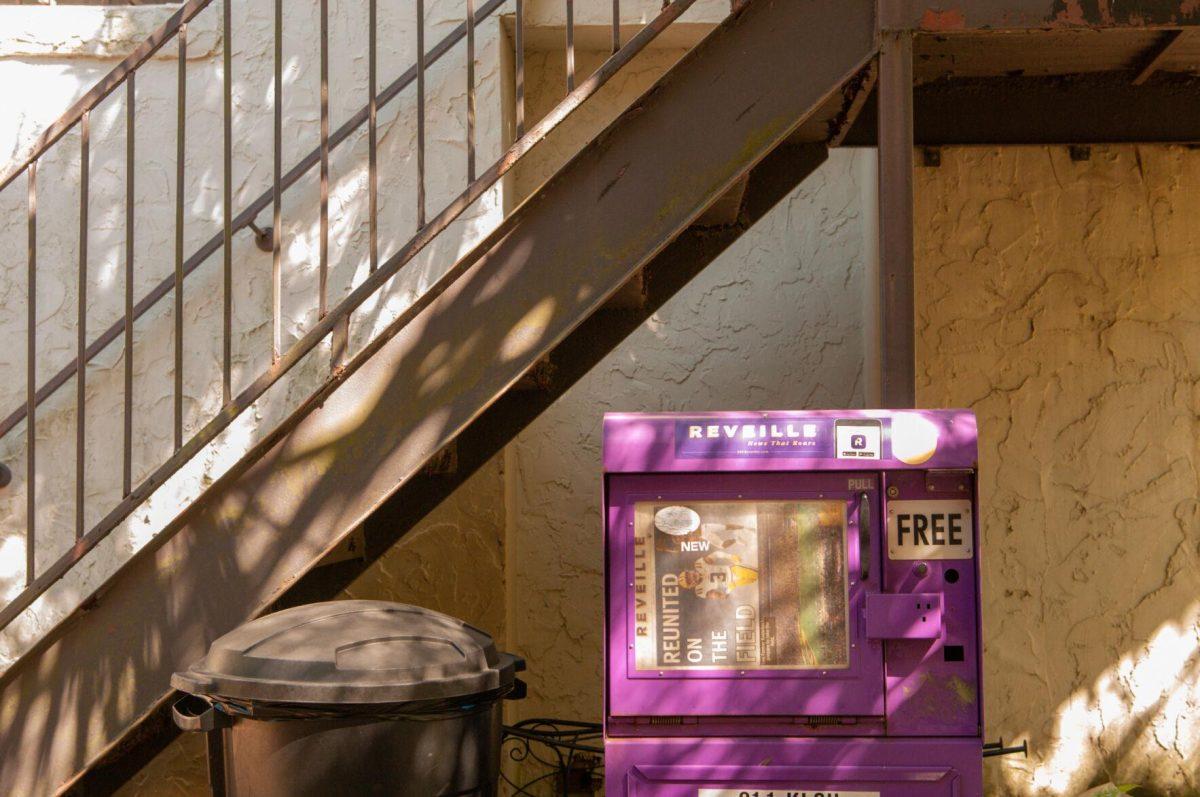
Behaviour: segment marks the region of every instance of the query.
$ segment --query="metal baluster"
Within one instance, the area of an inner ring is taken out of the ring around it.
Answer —
[[[344,314],[321,320],[284,353],[279,362],[256,377],[235,400],[188,439],[188,444],[146,478],[122,502],[43,573],[35,573],[33,552],[34,474],[34,414],[37,400],[35,356],[36,314],[36,190],[34,186],[34,158],[21,168],[29,168],[29,350],[26,416],[30,434],[28,524],[30,544],[27,565],[30,585],[0,610],[0,628],[8,624],[102,540],[137,506],[149,493],[225,429],[237,414],[250,406],[329,335]],[[437,216],[346,298],[346,308],[356,308],[452,223],[494,183],[510,171],[524,153],[559,125],[575,107],[602,88],[618,70],[639,54],[669,23],[689,8],[694,0],[675,0],[668,9],[582,84],[570,101],[559,105],[532,127],[527,137],[513,144],[475,183],[440,211]],[[184,263],[185,274],[200,266],[222,244],[223,234],[215,234]],[[410,323],[440,292],[441,281],[395,320],[401,326]],[[380,95],[381,104],[394,99],[416,76],[417,69],[409,69]],[[172,283],[168,278],[146,296],[135,309],[143,313],[164,296]],[[315,151],[288,173],[286,185],[300,179],[318,160]],[[264,209],[272,198],[267,191],[239,216],[239,226]],[[446,53],[464,32],[461,28],[428,53],[429,63]],[[365,108],[337,131],[338,140],[343,140],[367,118]],[[115,323],[96,344],[96,352],[111,343],[119,334],[120,325]],[[73,364],[59,372],[69,377]],[[495,7],[496,0],[488,0],[487,7]],[[180,58],[181,85],[183,62]]]
[[[320,217],[318,318],[323,318],[327,311],[328,251],[328,233],[329,128],[328,87],[328,0],[321,0],[320,5]]]
[[[183,311],[184,247],[184,203],[186,104],[186,68],[187,24],[181,26],[178,35],[176,190],[174,302],[174,450],[178,451],[182,447],[183,403]]]
[[[132,489],[133,372],[134,344],[133,334],[134,326],[134,247],[135,143],[135,72],[131,72],[127,79],[127,139],[126,210],[124,354],[124,398],[123,495],[128,496]]]
[[[282,352],[282,257],[281,250],[282,228],[281,190],[282,168],[282,127],[283,111],[282,56],[283,0],[275,0],[274,77],[273,181],[272,186],[273,219],[272,224],[272,362],[277,362]]]
[[[378,267],[378,182],[377,159],[377,0],[369,0],[369,72],[368,79],[369,87],[368,110],[368,156],[370,253],[369,271],[373,273]]]
[[[474,0],[466,0],[467,84],[467,143],[468,165],[467,179],[468,183],[474,182],[476,174],[475,130],[476,119],[475,82],[474,64],[475,60],[475,17]]]
[[[222,373],[222,406],[227,405],[232,399],[231,371],[232,349],[232,128],[232,73],[231,0],[223,0],[223,37],[222,41],[223,59],[224,142],[223,161],[223,256],[223,336]]]
[[[515,77],[516,111],[516,135],[518,139],[524,136],[525,120],[524,58],[523,31],[523,0],[516,0],[515,15],[515,40],[514,44],[516,77]]]
[[[568,94],[574,90],[575,78],[574,24],[574,5],[573,0],[565,0],[566,6],[566,68],[567,90]]]
[[[417,161],[418,175],[417,198],[417,226],[418,230],[424,227],[426,219],[425,214],[425,60],[424,37],[424,0],[416,0],[417,60]]]
[[[615,53],[619,51],[621,46],[620,23],[620,0],[613,0],[612,31],[612,52]]]
[[[83,534],[84,514],[83,501],[85,475],[85,465],[84,458],[86,413],[85,409],[86,371],[86,344],[87,267],[88,249],[88,214],[90,179],[90,112],[85,112],[80,119],[81,144],[80,157],[80,187],[78,295],[76,377],[76,482],[75,535],[78,540]]]
[[[37,192],[36,187],[37,161],[33,161],[28,167],[27,178],[28,201],[27,205],[28,245],[27,263],[28,267],[27,328],[27,401],[26,405],[27,463],[26,582],[27,587],[35,580],[35,547],[36,471],[35,464],[36,408],[35,398],[36,388],[36,234]]]
[[[185,277],[203,266],[213,256],[219,257],[224,238],[224,230],[219,226],[214,235],[200,243],[182,265]],[[135,304],[135,321],[163,301],[174,288],[174,275],[168,274],[164,279],[149,289]],[[377,105],[382,108],[402,94],[416,79],[415,64],[378,90]],[[36,402],[44,402],[74,377],[75,365],[73,360],[51,375],[36,392]],[[234,217],[234,226],[239,230],[271,207],[272,192],[270,186]],[[319,161],[318,148],[314,148],[283,174],[282,186],[285,191],[317,166]],[[330,150],[345,142],[367,120],[367,110],[364,106],[337,128],[330,131]],[[461,24],[426,52],[426,65],[430,66],[445,57],[465,34],[465,24]],[[89,361],[122,336],[123,320],[118,319],[90,342],[87,352]],[[22,404],[0,420],[0,436],[6,434],[24,420],[27,406]],[[486,0],[476,11],[477,20],[488,18],[509,0]],[[21,163],[17,175],[28,165]],[[176,36],[182,45],[184,36]],[[2,177],[7,182],[14,177]]]
[[[324,318],[328,311],[329,229],[329,116],[328,87],[329,83],[328,24],[328,0],[321,0],[321,139],[320,143],[321,157],[321,201],[319,318]],[[349,315],[340,317],[332,332],[331,343],[331,370],[340,366],[345,355],[349,334]]]

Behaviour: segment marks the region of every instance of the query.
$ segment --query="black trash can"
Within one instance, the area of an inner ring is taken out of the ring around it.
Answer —
[[[174,705],[175,722],[184,730],[207,732],[210,778],[214,794],[234,797],[341,794],[434,796],[495,794],[499,777],[502,699],[524,696],[524,686],[514,675],[525,667],[521,659],[497,651],[490,635],[452,617],[416,606],[378,601],[339,601],[295,607],[251,621],[213,642],[206,657],[171,679],[174,687],[189,694]]]

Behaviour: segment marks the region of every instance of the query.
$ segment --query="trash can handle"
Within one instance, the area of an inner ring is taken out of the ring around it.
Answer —
[[[177,726],[182,730],[192,732],[207,732],[230,726],[226,715],[220,711],[208,700],[202,697],[193,695],[186,695],[175,702],[172,706],[172,715]]]
[[[527,685],[521,678],[514,678],[512,687],[508,693],[504,695],[504,700],[521,700],[526,698],[528,693]]]

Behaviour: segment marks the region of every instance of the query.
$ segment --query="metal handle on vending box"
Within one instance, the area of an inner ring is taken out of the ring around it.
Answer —
[[[1004,756],[1019,753],[1028,759],[1028,744],[1027,740],[1022,742],[1019,746],[1005,746],[1002,736],[997,742],[984,743],[982,747],[982,757],[989,757]]]
[[[861,570],[861,581],[869,580],[870,564],[870,515],[869,511],[870,503],[869,495],[864,491],[860,496],[858,519],[859,541],[859,555]]]

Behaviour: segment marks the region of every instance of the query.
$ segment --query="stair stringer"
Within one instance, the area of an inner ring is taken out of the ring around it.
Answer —
[[[169,675],[200,657],[212,639],[267,608],[345,534],[355,527],[636,273],[675,240],[700,214],[778,145],[872,56],[876,47],[873,3],[868,0],[754,0],[720,26],[450,272],[455,280],[434,290],[405,327],[388,330],[350,364],[340,380],[294,424],[277,432],[130,561],[102,590],[0,678],[0,793],[39,795],[65,788],[170,696]]]
[[[719,227],[690,227],[659,254],[622,290],[569,334],[537,367],[550,363],[548,379],[532,388],[518,381],[459,434],[453,444],[453,468],[426,468],[405,482],[365,520],[361,527],[362,555],[330,563],[327,559],[304,573],[266,610],[270,612],[291,606],[336,598],[429,514],[692,279],[716,259],[827,159],[826,144],[798,136],[778,147],[751,171],[738,217]],[[142,720],[71,786],[70,794],[89,795],[110,793],[138,772],[179,735],[166,702]],[[625,295],[636,282],[641,297],[637,306],[629,306]],[[843,105],[868,90],[857,87]]]

